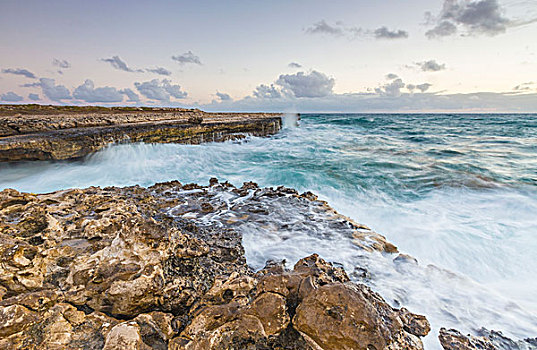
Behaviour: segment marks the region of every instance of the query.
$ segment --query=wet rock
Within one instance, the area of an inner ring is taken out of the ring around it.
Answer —
[[[36,111],[23,116],[11,115],[0,116],[0,161],[49,160],[58,160],[80,158],[99,150],[112,143],[136,142],[159,143],[178,143],[197,144],[205,142],[217,142],[245,138],[245,135],[266,136],[274,134],[280,130],[282,122],[280,114],[260,113],[243,114],[239,113],[206,113],[198,110],[168,109],[169,110],[117,111],[100,111],[101,113],[88,113],[83,110],[77,112],[51,115]]]
[[[439,334],[439,339],[441,344],[444,349],[449,350],[472,350],[476,349],[489,350],[499,350],[485,337],[465,336],[457,330],[441,328]]]
[[[210,186],[173,182],[157,184],[147,189],[138,186],[77,189],[37,195],[8,190],[0,191],[0,348],[139,349],[334,349],[358,348],[393,349],[403,348],[422,349],[420,338],[429,332],[428,323],[424,317],[390,307],[381,297],[364,286],[352,284],[341,266],[334,266],[315,254],[299,260],[290,272],[283,262],[270,262],[256,273],[246,265],[241,239],[241,231],[262,226],[282,230],[308,230],[320,219],[333,224],[350,237],[357,230],[367,231],[365,227],[344,219],[322,202],[302,196],[288,188],[263,189],[250,182],[239,188],[212,180]],[[302,215],[303,222],[288,222],[285,218],[292,210],[294,215]],[[376,249],[368,241],[361,242],[367,249]],[[253,213],[251,208],[266,208]]]
[[[465,335],[454,329],[449,329],[441,328],[439,334],[439,339],[442,346],[445,350],[532,350],[537,349],[537,338],[529,338],[521,340],[513,340],[494,330],[490,331],[484,328],[480,329],[477,333],[479,335]]]
[[[280,265],[272,263],[256,274],[256,279],[243,284],[245,293],[233,295],[227,303],[216,303],[211,298],[196,314],[189,325],[172,343],[175,349],[202,349],[210,347],[218,349],[241,348],[277,348],[276,344],[283,344],[294,349],[396,349],[400,348],[421,349],[422,345],[419,337],[427,334],[430,328],[424,317],[390,307],[381,297],[364,286],[350,283],[344,271],[329,264],[315,254],[299,261],[291,272],[282,269]],[[220,288],[239,283],[227,281]]]

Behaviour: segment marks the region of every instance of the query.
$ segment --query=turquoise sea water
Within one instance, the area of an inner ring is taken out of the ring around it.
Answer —
[[[301,116],[300,126],[296,128],[290,115],[283,132],[271,138],[252,138],[239,143],[192,145],[159,145],[137,144],[112,146],[81,161],[69,162],[38,162],[0,166],[0,189],[11,187],[23,191],[44,192],[73,187],[140,184],[145,186],[158,182],[176,179],[182,182],[208,183],[209,178],[217,177],[237,185],[252,180],[263,186],[288,186],[317,193],[339,211],[383,234],[402,251],[418,258],[419,266],[404,270],[392,268],[384,257],[374,256],[358,257],[336,241],[319,244],[315,232],[302,238],[291,248],[284,239],[279,242],[245,234],[244,240],[248,262],[257,269],[269,258],[286,258],[291,262],[311,252],[317,252],[329,260],[341,262],[348,271],[358,264],[367,266],[373,277],[368,283],[394,304],[403,305],[427,315],[435,328],[445,326],[471,332],[482,326],[499,330],[516,337],[537,336],[537,202],[537,115],[478,115],[310,114]],[[431,349],[439,345],[430,336],[426,342]]]

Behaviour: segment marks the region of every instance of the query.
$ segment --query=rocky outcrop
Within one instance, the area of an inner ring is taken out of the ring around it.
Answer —
[[[445,350],[530,350],[537,349],[537,338],[530,338],[522,340],[513,340],[505,336],[500,332],[487,330],[483,328],[478,331],[479,335],[475,336],[471,335],[465,335],[454,329],[449,329],[441,328],[439,334],[439,339],[442,346]]]
[[[208,113],[197,110],[173,109],[146,109],[127,111],[118,110],[113,113],[82,113],[39,115],[19,115],[0,116],[0,161],[45,160],[59,160],[79,158],[101,149],[112,143],[133,142],[162,143],[183,143],[196,144],[204,142],[217,142],[242,138],[248,135],[265,136],[277,133],[281,127],[281,116],[277,114],[259,113],[242,114],[238,113]]]
[[[239,188],[212,179],[210,186],[182,185],[176,181],[147,187],[76,189],[38,195],[5,190],[0,193],[0,348],[49,349],[398,349],[422,349],[420,338],[429,332],[429,325],[425,317],[391,307],[378,295],[365,286],[351,283],[343,268],[333,266],[316,255],[303,258],[288,272],[282,263],[269,262],[264,269],[254,273],[246,264],[240,233],[232,227],[240,220],[260,220],[264,214],[259,204],[282,200],[325,213],[329,224],[347,227],[350,235],[359,226],[335,215],[332,209],[309,193],[301,195],[290,189],[261,189],[251,182]],[[225,226],[209,215],[220,210],[218,198],[231,198],[231,194],[241,198],[241,206],[236,205],[236,214],[251,209],[251,218],[237,218]],[[371,231],[363,245],[369,249],[386,249]]]

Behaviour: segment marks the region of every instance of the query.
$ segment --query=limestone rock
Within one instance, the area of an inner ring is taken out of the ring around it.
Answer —
[[[247,216],[249,225],[268,222],[268,213],[279,209],[316,214],[330,226],[349,235],[366,228],[337,215],[326,204],[287,188],[262,189],[252,182],[240,188],[213,180],[208,188],[194,184],[182,185],[176,181],[147,187],[73,189],[38,195],[5,190],[0,193],[0,348],[47,349],[324,349],[366,348],[371,349],[422,349],[419,337],[427,334],[430,328],[424,317],[390,307],[381,297],[364,286],[352,284],[344,270],[331,264],[314,254],[298,261],[290,272],[282,262],[270,262],[256,273],[246,265],[241,239],[242,226],[229,218]],[[239,202],[230,209],[221,199],[225,198]],[[366,247],[386,251],[384,245]]]

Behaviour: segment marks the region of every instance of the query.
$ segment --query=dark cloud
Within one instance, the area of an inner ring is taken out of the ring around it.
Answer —
[[[396,30],[392,31],[390,30],[385,26],[384,26],[377,29],[373,32],[375,38],[380,39],[401,39],[408,38],[409,35],[407,31],[401,30]]]
[[[433,84],[428,83],[424,83],[422,84],[416,85],[416,88],[422,92],[424,92],[428,90],[432,85]]]
[[[141,83],[136,81],[134,84],[136,88],[141,94],[149,99],[155,100],[163,102],[169,102],[171,97],[178,99],[186,98],[187,92],[181,91],[181,87],[178,85],[172,85],[170,80],[166,79],[160,81],[157,79],[153,79],[153,80]]]
[[[34,93],[30,93],[28,96],[29,99],[35,101],[40,100],[40,96]]]
[[[28,78],[36,79],[37,77],[31,72],[26,69],[19,68],[13,69],[15,68],[9,68],[5,69],[2,69],[2,73],[18,75],[20,75],[24,76]]]
[[[438,63],[434,60],[427,60],[429,61],[418,62],[414,63],[423,71],[428,72],[435,72],[443,70],[447,69],[446,68],[445,64],[440,64]]]
[[[71,67],[71,65],[68,61],[64,60],[62,60],[54,58],[52,62],[53,66],[56,66],[62,69],[67,69]]]
[[[398,75],[393,73],[390,73],[385,76],[387,78],[385,79],[392,80],[398,78]]]
[[[225,101],[232,100],[232,99],[230,95],[225,93],[217,92],[216,95],[221,101]]]
[[[280,75],[278,79],[275,83],[283,88],[284,92],[289,93],[298,98],[305,97],[311,98],[312,97],[323,97],[332,94],[332,90],[335,84],[335,80],[322,73],[316,71],[312,71],[309,73],[299,72],[295,74]]]
[[[71,95],[69,91],[65,86],[61,85],[56,85],[54,79],[48,78],[40,78],[39,83],[31,84],[27,84],[27,86],[37,86],[41,87],[44,96],[53,101],[59,101],[63,100],[72,99]]]
[[[339,36],[343,34],[344,30],[340,25],[333,26],[328,24],[325,20],[322,20],[316,23],[315,23],[310,27],[306,28],[305,32],[309,34],[325,34]]]
[[[101,87],[95,88],[93,80],[87,79],[84,83],[76,88],[73,92],[73,97],[76,99],[82,100],[89,103],[101,102],[106,103],[123,102],[123,94],[113,87]]]
[[[202,65],[200,58],[194,54],[190,51],[187,52],[181,55],[172,56],[172,59],[180,63],[181,64],[186,64],[190,63],[200,65]]]
[[[254,97],[262,99],[269,99],[280,98],[283,96],[282,95],[279,89],[277,89],[272,83],[270,86],[262,84],[258,86],[257,86],[253,94]]]
[[[173,73],[165,68],[161,67],[157,67],[155,68],[147,68],[146,71],[161,75],[168,76],[169,76]]]
[[[0,99],[1,101],[10,102],[19,102],[23,100],[23,97],[18,95],[15,93],[10,91],[10,92],[5,93],[0,95]]]
[[[288,67],[293,68],[302,68],[302,65],[296,62],[292,62],[288,64]]]
[[[125,62],[121,60],[119,56],[114,56],[111,58],[105,58],[101,59],[101,61],[109,63],[116,69],[128,72],[143,72],[143,70],[141,69],[133,69],[127,66],[126,62]]]
[[[459,29],[463,28],[468,35],[475,35],[484,34],[492,36],[502,33],[506,31],[507,26],[511,24],[510,20],[503,16],[498,0],[477,0],[473,1],[463,0],[444,0],[443,6],[440,12],[437,16],[432,16],[430,12],[426,13],[426,17],[435,26],[426,33],[426,37],[431,38],[449,36],[457,33]]]
[[[128,98],[127,102],[140,102],[140,99],[138,95],[133,91],[130,88],[126,88],[119,91],[119,92],[127,96]]]

